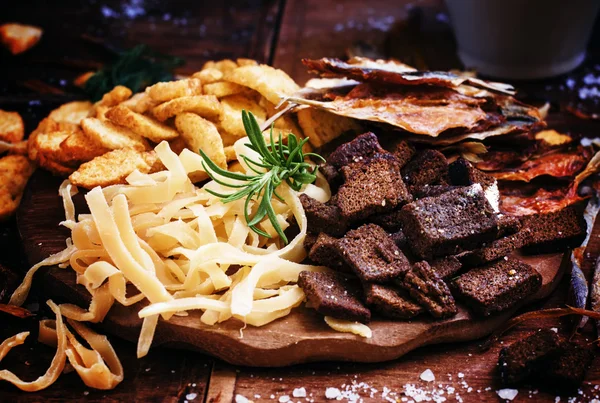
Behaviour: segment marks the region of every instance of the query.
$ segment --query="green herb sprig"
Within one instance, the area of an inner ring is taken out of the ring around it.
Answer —
[[[84,91],[95,101],[101,99],[103,94],[108,92],[118,85],[123,85],[130,89],[135,93],[141,91],[147,86],[163,81],[168,81],[173,80],[173,70],[184,63],[183,59],[176,57],[161,54],[152,50],[147,45],[138,45],[132,49],[122,52],[114,63],[105,66],[88,79],[84,87]]]
[[[240,190],[230,194],[224,194],[205,189],[211,194],[220,198],[224,204],[245,198],[244,214],[248,226],[257,234],[270,238],[269,234],[256,226],[267,216],[280,238],[287,245],[288,240],[278,222],[272,204],[273,195],[284,203],[283,198],[278,195],[276,191],[277,187],[284,182],[294,190],[299,191],[303,185],[313,183],[316,179],[317,167],[313,168],[304,158],[311,157],[319,160],[326,161],[320,155],[313,153],[305,153],[301,150],[309,138],[299,141],[294,134],[288,133],[286,145],[283,141],[281,132],[277,142],[273,139],[273,125],[270,130],[270,144],[266,143],[260,128],[253,114],[243,110],[242,119],[245,130],[250,142],[247,147],[259,154],[259,162],[244,155],[240,156],[256,175],[250,175],[227,171],[217,166],[201,149],[199,152],[203,159],[203,167],[212,180],[224,186]],[[258,201],[258,207],[253,217],[249,217],[249,202],[254,199]],[[241,183],[231,183],[225,182],[220,178],[227,178],[243,182]]]

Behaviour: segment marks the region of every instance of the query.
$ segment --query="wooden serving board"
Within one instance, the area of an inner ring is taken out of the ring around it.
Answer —
[[[186,317],[175,316],[168,322],[159,322],[153,346],[162,345],[201,351],[222,359],[233,364],[252,366],[283,366],[306,362],[339,360],[361,362],[377,362],[395,359],[418,347],[437,343],[475,340],[491,333],[515,313],[518,308],[484,319],[474,318],[464,306],[459,306],[459,313],[451,319],[440,321],[425,317],[408,322],[376,320],[370,324],[374,336],[369,339],[334,331],[325,324],[321,315],[310,309],[297,308],[288,316],[260,328],[249,326],[242,330],[244,324],[234,319],[215,326],[207,326],[200,322],[200,312],[192,312]],[[31,265],[64,248],[68,231],[57,224],[64,219],[62,205],[57,191],[60,181],[44,171],[37,171],[31,179],[22,201],[17,217],[19,230],[25,251]],[[42,278],[44,296],[85,306],[89,303],[89,296],[84,287],[75,284],[75,276],[71,269],[50,268],[43,274],[39,274],[38,279]],[[144,303],[140,303],[130,307],[115,304],[101,325],[102,329],[108,333],[133,341],[137,340],[141,324],[137,314]],[[543,275],[543,287],[529,302],[547,297],[555,288],[564,273],[563,254],[549,254],[534,256],[519,256]]]

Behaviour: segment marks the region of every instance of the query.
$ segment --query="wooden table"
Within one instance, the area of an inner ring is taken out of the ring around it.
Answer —
[[[112,56],[106,48],[124,49],[143,42],[162,52],[184,57],[187,61],[180,73],[194,73],[209,59],[251,57],[283,69],[302,84],[308,76],[298,60],[303,57],[340,56],[369,52],[376,55],[397,57],[410,64],[435,69],[460,68],[442,0],[404,1],[310,0],[189,1],[129,0],[125,1],[101,0],[48,2],[24,0],[1,6],[0,22],[13,21],[33,24],[45,28],[41,43],[25,55],[13,57],[6,52],[0,52],[0,109],[21,111],[29,132],[49,110],[67,100],[84,97],[70,82],[79,73],[96,68]],[[0,383],[0,401],[102,401],[229,402],[238,394],[254,401],[306,401],[305,397],[295,397],[303,387],[309,400],[324,401],[327,388],[338,388],[344,401],[408,401],[415,399],[401,393],[412,385],[427,391],[443,389],[447,401],[500,401],[495,391],[499,388],[495,366],[501,343],[484,352],[479,351],[480,342],[443,345],[420,349],[396,361],[378,364],[316,363],[281,369],[236,368],[204,355],[182,351],[154,349],[142,360],[135,359],[135,345],[111,337],[125,368],[125,380],[113,391],[101,391],[88,389],[74,373],[64,374],[52,387],[38,393],[26,394],[6,383]],[[28,380],[43,374],[54,353],[52,349],[32,343],[13,352],[0,364],[0,368],[10,368]],[[575,91],[565,86],[566,77],[538,82],[516,83],[529,98],[552,100],[554,106],[572,103]],[[0,225],[0,263],[20,273],[27,269],[28,261],[22,253],[15,221]],[[555,110],[549,118],[552,126],[575,133],[597,135],[600,124]],[[588,401],[600,394],[600,359],[597,359],[576,401]],[[504,336],[503,343],[509,343],[542,326],[562,326],[558,321],[531,321]],[[12,335],[32,323],[1,316],[0,336]],[[523,387],[514,401],[554,401],[554,395]],[[585,265],[588,272],[600,246],[600,226],[596,227]],[[551,307],[564,305],[568,284],[564,281],[560,288],[543,306]],[[592,42],[590,61],[578,77],[595,67],[600,40]],[[426,368],[433,371],[437,381],[429,384],[420,381],[419,376]],[[101,38],[105,46],[94,45],[89,38]],[[600,37],[600,29],[596,29],[594,38]],[[43,302],[43,283],[39,297]]]

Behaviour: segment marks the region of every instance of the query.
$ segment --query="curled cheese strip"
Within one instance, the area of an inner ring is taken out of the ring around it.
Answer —
[[[324,319],[327,325],[333,329],[340,332],[352,333],[366,338],[372,338],[372,331],[368,326],[361,323],[357,322],[348,321],[327,316],[325,316]]]
[[[56,316],[56,336],[54,343],[57,347],[55,355],[46,373],[35,380],[30,382],[25,382],[8,370],[0,370],[0,380],[8,381],[23,391],[32,392],[38,391],[44,389],[54,383],[65,367],[67,343],[66,330],[64,326],[62,316],[58,306],[50,300],[46,302]],[[6,341],[0,345],[0,350],[5,350],[0,352],[0,359],[3,357],[2,352],[4,352],[4,356],[13,347],[22,343],[25,337],[22,332],[7,341],[10,346],[4,348]],[[43,332],[42,325],[40,322],[40,336]]]
[[[86,311],[78,306],[71,304],[61,304],[60,306],[61,314],[70,319],[78,321],[88,321],[94,323],[101,322],[108,313],[114,302],[114,299],[109,288],[109,284],[105,284],[94,290],[89,290],[92,295],[92,299],[88,311]]]
[[[75,209],[72,197],[73,196],[78,193],[77,187],[72,185],[69,180],[64,180],[61,184],[59,188],[59,194],[61,197],[63,202],[63,206],[65,213],[65,220],[58,225],[62,225],[72,230],[76,223],[75,216]]]
[[[146,356],[151,346],[157,324],[158,324],[159,315],[158,314],[150,316],[144,318],[138,342],[137,349],[137,358],[141,358]]]

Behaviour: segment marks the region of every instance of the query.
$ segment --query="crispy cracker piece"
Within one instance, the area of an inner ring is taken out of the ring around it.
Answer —
[[[24,136],[24,126],[23,121],[19,113],[15,112],[8,112],[0,109],[0,140],[12,143],[18,142],[22,140]]]
[[[7,219],[14,213],[19,205],[24,190],[28,180],[35,169],[35,165],[24,156],[20,155],[9,155],[0,159],[0,221]]]
[[[207,68],[193,74],[190,78],[196,78],[200,79],[203,84],[208,84],[220,81],[223,77],[223,73],[219,70],[215,68]]]
[[[143,114],[153,108],[157,103],[153,100],[150,97],[147,93],[143,92],[142,93],[138,93],[134,95],[130,98],[125,101],[121,102],[119,105],[127,107],[135,112]]]
[[[140,150],[145,150],[149,148],[147,141],[137,134],[125,127],[119,126],[107,121],[102,121],[96,118],[87,118],[81,121],[82,130],[91,140],[109,149],[132,148]]]
[[[258,92],[273,104],[278,104],[280,101],[280,96],[290,95],[299,90],[299,87],[285,72],[266,65],[247,65],[235,69],[224,75],[224,80],[248,87]]]
[[[222,128],[228,133],[234,136],[245,137],[246,134],[242,120],[242,109],[253,113],[259,125],[265,122],[266,116],[265,110],[252,100],[246,97],[239,95],[233,95],[221,99],[222,111],[219,123]]]
[[[39,27],[14,23],[7,23],[0,26],[0,40],[5,47],[14,55],[22,53],[34,46],[41,38],[43,31]]]
[[[228,163],[232,161],[237,160],[237,156],[235,150],[233,146],[226,146],[228,147],[224,147],[224,151],[226,158],[226,160]]]
[[[124,183],[127,176],[136,169],[143,173],[149,173],[157,160],[156,154],[152,151],[141,151],[131,148],[115,150],[109,152],[81,165],[78,169],[69,176],[69,179],[74,185],[89,189],[99,186],[106,186]]]
[[[256,60],[245,58],[238,58],[236,61],[238,66],[242,66],[253,65],[255,66],[259,64],[258,63]]]
[[[298,111],[297,116],[299,125],[302,129],[304,136],[309,138],[311,145],[315,147],[319,147],[331,141],[344,133],[349,131],[360,132],[361,127],[357,120],[339,116],[328,112],[312,108],[306,108]]]
[[[172,117],[184,112],[192,112],[209,119],[218,118],[221,113],[222,108],[216,96],[212,95],[196,95],[177,98],[158,105],[152,109],[152,113],[155,118],[162,122]]]
[[[60,144],[72,134],[70,132],[66,132],[56,131],[58,132],[40,133],[31,141],[37,151],[36,156],[36,161],[40,167],[44,168],[49,171],[58,176],[67,176],[75,170],[79,162],[75,161],[69,161],[60,153]]]
[[[57,122],[64,122],[79,125],[82,120],[87,117],[90,116],[93,111],[93,105],[88,101],[74,101],[62,105],[58,108],[54,110],[47,116]]]
[[[213,68],[218,70],[224,73],[231,71],[237,68],[238,66],[233,60],[229,59],[222,59],[224,60],[216,61],[209,61],[205,63],[202,69],[202,70],[210,68]]]
[[[242,94],[249,91],[247,87],[235,83],[223,81],[215,82],[204,85],[203,90],[204,94],[213,95],[218,98],[222,98],[228,96],[238,94]]]
[[[164,102],[184,96],[198,95],[202,94],[202,83],[200,79],[194,78],[187,79],[168,82],[160,82],[151,86],[146,88],[146,92],[150,97],[153,100],[157,102]]]
[[[212,161],[220,167],[226,169],[227,166],[223,143],[218,131],[213,123],[193,113],[186,112],[177,116],[175,120],[176,127],[187,144],[189,149],[196,153],[202,149]]]
[[[74,162],[81,163],[89,161],[111,150],[94,141],[82,132],[77,132],[70,135],[60,143],[57,161],[69,164]]]
[[[35,130],[29,135],[28,142],[28,155],[30,160],[35,161],[37,160],[37,144],[35,141],[36,137],[41,133],[48,133],[58,131],[69,132],[74,133],[81,130],[79,126],[72,123],[64,122],[57,122],[49,118],[45,118],[40,122]]]
[[[128,88],[121,85],[116,85],[112,90],[107,93],[103,95],[102,99],[98,102],[102,105],[112,107],[110,106],[115,106],[129,99],[132,95],[132,91]]]
[[[156,143],[158,143],[164,140],[168,141],[178,137],[179,133],[174,129],[147,116],[139,114],[124,106],[119,105],[110,109],[106,114],[107,119],[108,119],[114,123],[120,125],[129,129],[140,136],[145,137]]]

